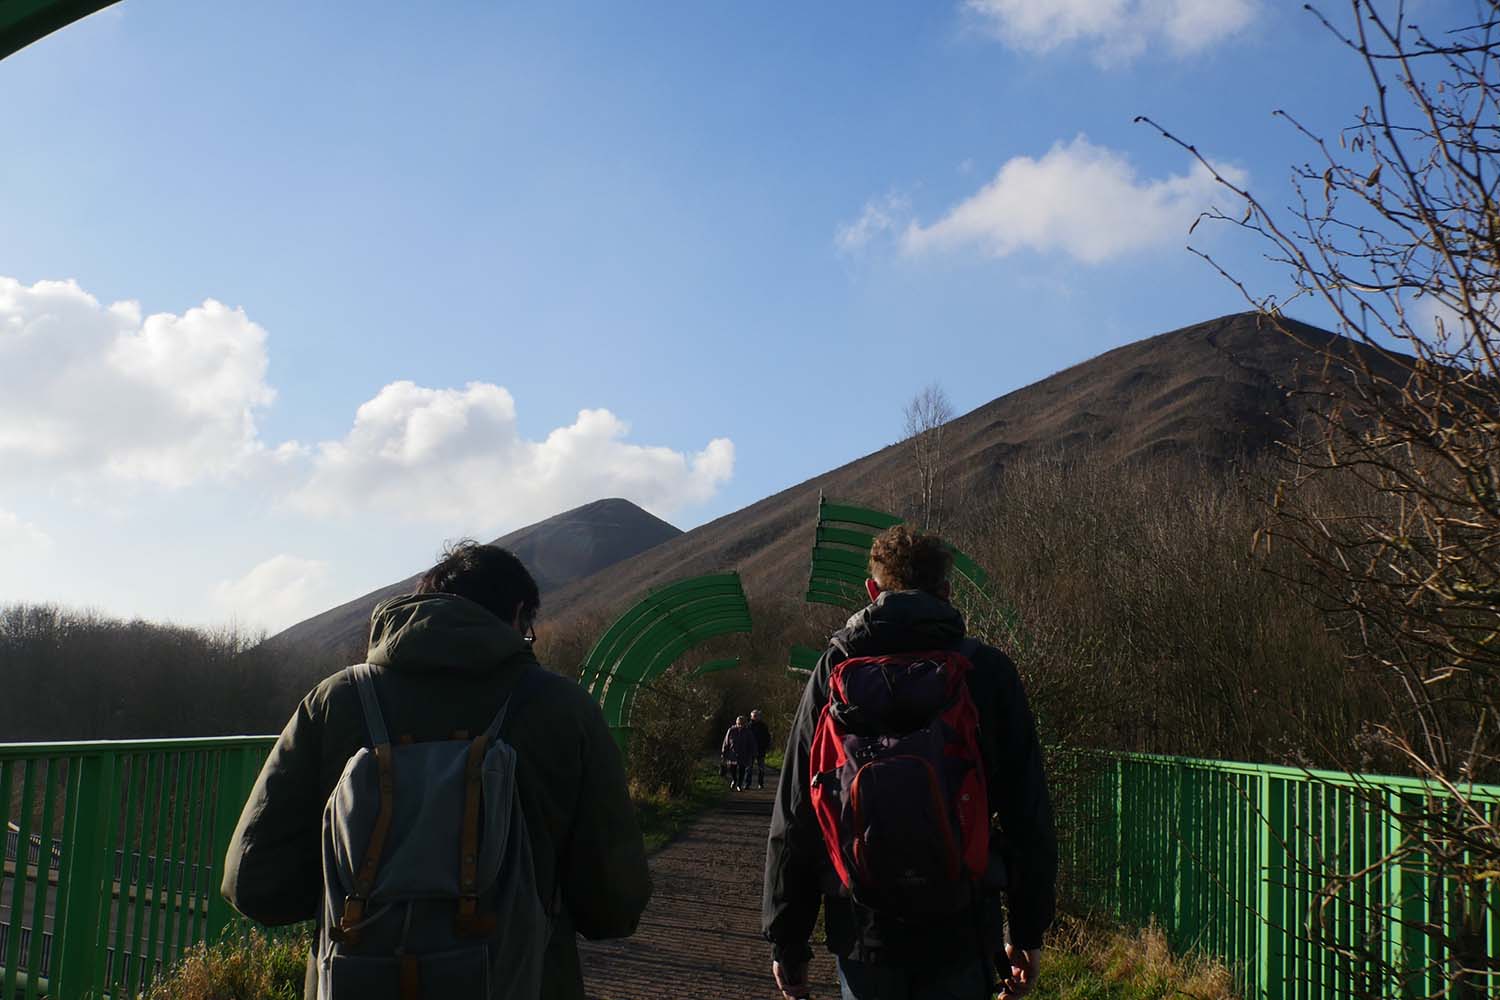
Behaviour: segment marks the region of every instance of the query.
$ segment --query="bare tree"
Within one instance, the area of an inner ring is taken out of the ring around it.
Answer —
[[[1313,148],[1313,161],[1293,170],[1296,195],[1291,210],[1277,211],[1216,172],[1244,210],[1207,216],[1253,233],[1291,274],[1293,291],[1287,297],[1257,296],[1203,253],[1260,308],[1270,326],[1305,343],[1323,362],[1304,387],[1318,402],[1314,432],[1292,447],[1265,540],[1289,544],[1305,554],[1309,583],[1354,651],[1349,668],[1378,677],[1389,692],[1393,711],[1371,734],[1430,783],[1433,793],[1391,807],[1390,822],[1404,834],[1384,864],[1433,877],[1432,913],[1415,919],[1394,905],[1370,907],[1369,922],[1399,923],[1410,938],[1428,944],[1394,962],[1375,955],[1350,955],[1372,968],[1370,992],[1480,998],[1500,966],[1482,938],[1500,865],[1500,819],[1475,782],[1500,780],[1500,331],[1496,310],[1500,262],[1500,0],[1477,0],[1473,22],[1438,32],[1413,24],[1402,0],[1348,0],[1348,19],[1312,13],[1367,72],[1371,103],[1333,140],[1278,111]],[[1304,297],[1332,311],[1346,340],[1312,340],[1283,310]],[[1357,884],[1360,872],[1327,877],[1330,896]],[[1353,485],[1358,495],[1335,507],[1326,500]],[[1410,954],[1426,955],[1421,968],[1410,968]]]
[[[913,466],[916,477],[916,497],[919,521],[924,530],[940,530],[943,519],[947,477],[943,449],[945,426],[954,416],[952,408],[941,386],[935,382],[926,386],[913,396],[904,409],[905,441],[910,442]]]

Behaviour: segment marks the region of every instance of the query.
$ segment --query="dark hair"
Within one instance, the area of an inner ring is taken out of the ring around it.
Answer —
[[[465,539],[446,546],[439,562],[423,574],[415,590],[417,594],[445,593],[463,597],[476,602],[508,623],[514,620],[518,604],[521,609],[523,628],[533,620],[540,606],[539,589],[534,579],[523,563],[513,552],[495,545],[481,544],[471,539]]]
[[[905,525],[896,525],[878,535],[872,545],[869,565],[871,574],[883,590],[920,590],[936,595],[944,594],[952,562],[952,556],[943,541],[936,535],[917,531]]]

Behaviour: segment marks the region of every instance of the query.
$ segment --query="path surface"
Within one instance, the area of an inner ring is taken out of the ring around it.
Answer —
[[[773,775],[769,773],[767,790],[731,794],[720,807],[700,818],[677,839],[651,858],[654,892],[637,934],[626,940],[580,944],[587,996],[598,1000],[780,1000],[770,973],[770,950],[760,933],[761,894],[767,832],[771,816]],[[839,994],[831,957],[816,943],[811,976],[814,1000],[837,1000]]]

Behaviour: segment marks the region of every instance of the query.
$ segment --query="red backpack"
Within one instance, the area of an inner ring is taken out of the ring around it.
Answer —
[[[931,651],[890,656],[846,658],[831,669],[828,701],[819,718],[811,744],[811,801],[827,850],[844,888],[863,906],[909,918],[952,915],[968,905],[989,861],[989,828],[986,783],[978,737],[978,713],[964,680],[973,664],[957,651]]]

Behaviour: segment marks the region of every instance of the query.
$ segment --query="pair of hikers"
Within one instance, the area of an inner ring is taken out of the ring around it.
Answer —
[[[765,759],[771,743],[771,734],[759,708],[751,711],[749,718],[740,715],[727,732],[721,745],[722,770],[729,779],[733,791],[748,790],[758,764],[758,787],[763,789],[765,785]]]
[[[319,922],[303,991],[308,1000],[584,998],[575,938],[625,937],[634,932],[652,889],[621,758],[598,706],[580,685],[540,668],[530,646],[540,598],[534,579],[512,552],[466,541],[450,549],[411,594],[382,601],[372,616],[368,662],[329,677],[304,698],[274,746],[241,815],[226,858],[222,892],[241,913],[266,925]],[[764,931],[773,948],[772,974],[784,997],[806,997],[810,936],[822,908],[845,1000],[990,997],[991,957],[998,953],[1003,997],[1020,997],[1034,984],[1042,933],[1051,921],[1056,849],[1035,731],[1014,667],[999,651],[964,640],[963,619],[948,602],[946,552],[938,539],[897,528],[880,537],[872,553],[871,604],[836,635],[809,682],[788,738],[769,839],[764,894]],[[908,866],[870,847],[866,829],[828,847],[819,826],[844,829],[829,806],[837,790],[852,803],[855,773],[880,786],[891,761],[879,748],[901,744],[874,724],[851,732],[828,719],[860,704],[851,696],[871,658],[885,655],[885,678],[943,682],[942,724],[958,720],[969,741],[939,740],[937,753],[982,758],[972,771],[954,771],[953,786],[978,797],[988,841],[973,839],[974,801],[960,805],[935,775],[922,804],[865,797],[880,808],[938,817],[950,810],[964,836],[945,835],[954,898],[936,914],[901,912],[902,900],[870,880],[891,864],[896,888],[919,882],[937,839],[918,824]],[[858,840],[881,871],[849,866],[847,847]],[[1005,940],[998,913],[1001,866],[1010,910]],[[830,740],[845,742],[854,754],[844,761]]]

